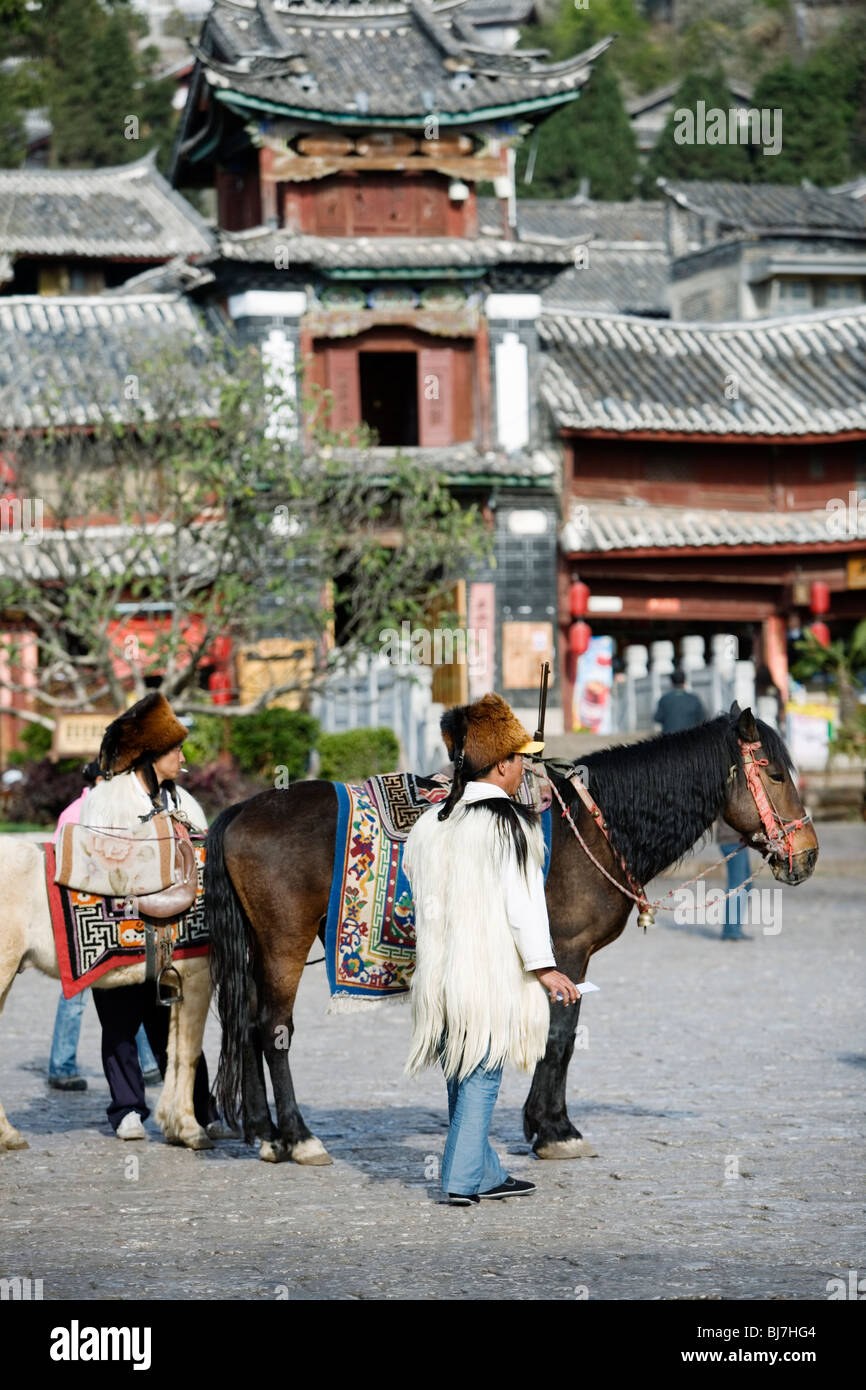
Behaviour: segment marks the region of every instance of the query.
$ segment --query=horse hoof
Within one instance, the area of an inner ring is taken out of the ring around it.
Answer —
[[[204,1130],[199,1130],[198,1132],[185,1141],[185,1146],[193,1150],[200,1151],[212,1149],[214,1146],[213,1142]]]
[[[211,1139],[216,1140],[239,1139],[241,1138],[240,1130],[232,1127],[224,1121],[220,1119],[209,1123],[206,1128],[206,1132]]]
[[[573,1137],[563,1140],[551,1141],[541,1145],[534,1150],[539,1159],[570,1159],[582,1157],[597,1157],[597,1151],[583,1137]]]
[[[18,1131],[13,1131],[0,1140],[0,1149],[15,1150],[27,1150],[30,1146],[28,1142]]]
[[[290,1156],[288,1148],[283,1140],[262,1140],[259,1152],[259,1158],[263,1161],[271,1163],[278,1163],[287,1161]]]
[[[323,1166],[332,1164],[333,1160],[319,1139],[314,1136],[295,1145],[291,1151],[291,1158],[297,1163],[308,1166]]]

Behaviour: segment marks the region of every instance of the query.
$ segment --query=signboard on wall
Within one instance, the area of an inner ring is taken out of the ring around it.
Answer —
[[[554,665],[553,623],[549,622],[504,622],[502,628],[503,654],[502,664],[504,688],[524,690],[538,688],[542,664],[547,661]]]
[[[467,620],[469,660],[468,665],[468,698],[473,702],[495,688],[495,585],[491,582],[473,582],[469,584]]]
[[[83,760],[89,761],[98,753],[106,728],[115,718],[119,717],[119,712],[104,711],[93,713],[63,714],[57,717],[52,740],[52,759],[79,757]]]

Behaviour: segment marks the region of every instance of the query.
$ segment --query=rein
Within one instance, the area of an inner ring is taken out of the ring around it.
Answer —
[[[763,844],[780,856],[787,852],[790,871],[793,859],[793,832],[812,820],[806,811],[801,818],[785,822],[772,803],[760,775],[759,767],[769,765],[769,758],[755,758],[756,751],[761,749],[761,743],[738,740],[741,749],[744,773],[766,833],[753,833],[752,840],[756,845]],[[601,811],[580,777],[569,777],[569,781],[598,826],[619,863],[630,887],[626,888],[611,875],[593,854],[577,827],[566,804],[552,779],[548,778],[553,793],[562,808],[562,817],[566,820],[587,856],[603,876],[621,893],[635,902],[639,908],[638,925],[645,929],[654,924],[655,912],[665,905],[666,898],[651,903],[644,891],[631,874],[623,857],[613,844]],[[704,877],[714,866],[710,866],[665,895],[671,901],[675,893]],[[743,883],[749,883],[767,864],[763,859],[757,870],[749,874]],[[741,886],[722,895],[726,899],[740,891]],[[722,858],[724,863],[739,852],[738,848]],[[747,845],[747,840],[741,839],[741,845]]]

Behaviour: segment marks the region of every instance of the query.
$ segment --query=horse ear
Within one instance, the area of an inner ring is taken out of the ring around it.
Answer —
[[[739,738],[747,742],[751,742],[760,741],[760,736],[751,708],[748,708],[740,713],[737,725],[737,730]]]
[[[734,700],[731,705],[729,713],[734,718],[740,718],[741,710],[737,700]]]

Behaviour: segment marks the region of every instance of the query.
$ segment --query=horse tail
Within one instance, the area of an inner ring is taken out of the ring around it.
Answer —
[[[210,941],[210,967],[221,1026],[221,1049],[214,1091],[218,1106],[229,1125],[238,1125],[238,1112],[242,1102],[243,1050],[250,1022],[249,981],[255,953],[255,943],[251,925],[240,901],[225,864],[224,845],[225,831],[244,807],[244,802],[223,810],[210,827],[207,838],[204,878],[204,898],[206,919]]]

